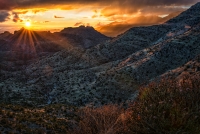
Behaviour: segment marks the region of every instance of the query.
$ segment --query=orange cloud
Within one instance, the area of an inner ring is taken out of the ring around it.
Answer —
[[[121,6],[117,6],[114,8],[111,6],[105,8],[101,11],[101,15],[108,17],[117,15],[130,14],[135,14],[139,12],[139,9],[134,7],[133,7],[129,9],[129,7],[122,8]]]
[[[13,12],[13,22],[23,22],[23,21],[19,16],[17,12]]]
[[[78,22],[73,25],[75,26],[90,26],[90,23],[89,23]]]
[[[54,18],[63,18],[65,17],[56,16],[55,14]]]
[[[73,25],[76,26],[84,25],[84,23],[82,22],[78,22]]]
[[[99,22],[96,29],[102,33],[108,36],[116,36],[120,34],[133,27],[140,26],[145,26],[159,24],[163,23],[181,13],[179,12],[175,12],[163,18],[159,17],[155,15],[149,15],[147,16],[141,15],[137,17],[133,17],[126,20],[125,21],[117,22],[116,21],[108,24],[107,25],[103,25],[103,24]]]
[[[1,11],[0,9],[0,22],[3,22],[7,20],[8,19],[9,19],[10,14],[6,11]]]
[[[97,18],[99,16],[97,15],[93,15],[92,18]]]
[[[36,14],[39,12],[44,12],[48,10],[46,9],[32,9],[32,12]]]
[[[153,7],[160,6],[173,5],[177,6],[194,4],[195,3],[199,1],[199,0],[156,0],[122,0],[124,1],[120,0],[0,0],[0,10],[5,9],[21,9],[39,7],[53,7],[62,6],[63,8],[66,7],[66,9],[73,8],[73,5],[88,5],[93,6],[91,5],[105,6],[110,5],[110,8],[114,9],[115,8],[121,7],[121,9],[136,10],[139,8],[143,8],[148,6]]]

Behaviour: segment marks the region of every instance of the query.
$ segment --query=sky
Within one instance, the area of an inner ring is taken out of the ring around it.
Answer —
[[[132,27],[137,26],[144,26],[164,23],[166,21],[171,18],[176,16],[185,10],[186,10],[192,5],[200,1],[200,0],[0,0],[0,33],[6,31],[13,32],[23,27],[35,30],[50,31],[52,32],[59,31],[65,27],[77,27],[81,25],[89,26],[93,27],[104,34],[108,36],[116,36]]]

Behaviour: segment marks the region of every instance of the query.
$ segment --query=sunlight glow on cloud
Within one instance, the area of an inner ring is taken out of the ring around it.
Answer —
[[[89,24],[94,27],[110,36],[114,36],[124,31],[133,26],[146,25],[159,24],[164,22],[168,19],[177,15],[188,8],[193,4],[200,0],[159,0],[161,1],[154,0],[148,1],[150,0],[123,0],[125,1],[117,0],[75,0],[71,1],[67,0],[11,0],[0,0],[0,23],[11,27],[16,26],[16,28],[23,26],[23,22],[28,20],[32,21],[32,28],[38,30],[36,29],[41,29],[45,30],[49,28],[51,30],[52,25],[54,29],[61,29],[64,27],[68,27],[79,26],[78,23],[85,25]]]

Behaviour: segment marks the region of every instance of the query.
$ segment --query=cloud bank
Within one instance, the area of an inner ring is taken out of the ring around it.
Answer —
[[[132,18],[126,21],[120,22],[113,22],[109,24],[104,25],[99,22],[97,25],[97,30],[102,32],[102,33],[107,35],[108,36],[116,36],[120,34],[133,27],[143,26],[147,26],[152,25],[159,24],[163,23],[172,18],[175,17],[181,13],[182,12],[174,12],[163,18],[159,17],[155,15],[145,16],[142,15],[137,17]]]
[[[198,2],[198,0],[156,0],[114,0],[0,0],[0,10],[7,10],[21,8],[27,8],[40,7],[49,6],[64,5],[64,6],[76,4],[83,5],[100,5],[105,6],[110,5],[110,7],[115,7],[119,8],[120,7],[126,9],[125,11],[134,11],[138,9],[143,8],[147,6],[152,6],[150,7],[159,6],[164,6],[175,5],[173,6],[188,5],[193,4],[196,2]]]
[[[0,22],[3,22],[7,20],[7,18],[8,20],[10,15],[8,11],[6,11],[2,10],[2,12],[0,9]]]
[[[65,17],[57,16],[55,14],[54,18],[58,19],[59,18],[63,18]]]
[[[158,24],[162,23],[173,17],[177,15],[181,12],[185,10],[192,5],[200,1],[200,0],[0,0],[0,22],[3,22],[9,19],[9,11],[13,12],[12,14],[12,20],[15,22],[20,22],[23,20],[19,18],[19,14],[24,14],[22,13],[12,11],[15,10],[25,10],[32,9],[33,14],[37,14],[39,12],[44,12],[53,9],[60,9],[65,11],[72,10],[77,10],[77,14],[85,10],[93,10],[93,16],[88,16],[95,20],[103,18],[102,21],[96,22],[96,26],[92,25],[102,32],[106,34],[111,36],[115,36],[134,26],[140,26]],[[77,23],[73,26],[86,25],[91,22],[82,21],[82,19],[77,19]],[[58,14],[59,16],[56,15],[52,16],[54,19],[61,20],[65,20],[59,18],[64,18],[62,14]],[[105,24],[104,20],[111,22]],[[163,18],[157,16],[163,16],[168,16]]]

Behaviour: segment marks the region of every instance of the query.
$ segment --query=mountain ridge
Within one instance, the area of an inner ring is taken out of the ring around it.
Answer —
[[[87,49],[96,45],[110,39],[110,37],[108,37],[95,30],[93,27],[87,26],[81,26],[77,27],[71,27],[65,28],[58,33],[61,36],[72,42],[76,44],[76,46],[80,46],[86,49]],[[76,41],[78,40],[79,42]]]

